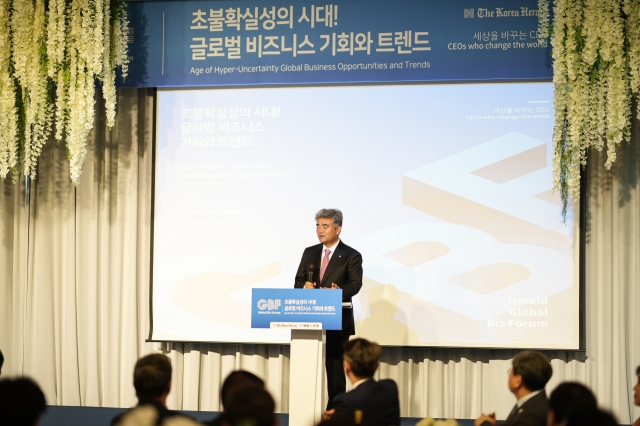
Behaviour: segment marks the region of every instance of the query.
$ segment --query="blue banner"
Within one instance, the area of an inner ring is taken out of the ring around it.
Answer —
[[[251,328],[285,328],[331,330],[340,330],[342,326],[342,290],[276,289],[254,289],[252,291],[252,305]]]
[[[474,0],[453,0],[445,2],[431,2],[420,0],[334,0],[329,3],[317,3],[297,0],[275,1],[204,1],[129,2],[130,32],[129,40],[130,64],[129,77],[118,85],[122,87],[158,87],[383,82],[473,81],[486,80],[549,80],[552,76],[550,49],[546,40],[539,43],[537,37],[538,19],[537,0],[486,0],[480,8]]]

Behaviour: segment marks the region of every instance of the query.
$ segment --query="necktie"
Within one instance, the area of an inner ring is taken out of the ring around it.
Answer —
[[[506,421],[512,421],[514,417],[515,417],[518,412],[519,408],[517,404],[513,407],[513,408],[509,415],[508,416]]]
[[[331,250],[327,249],[325,249],[325,255],[323,259],[320,274],[320,283],[322,282],[327,266],[330,260],[329,256],[331,252]]]

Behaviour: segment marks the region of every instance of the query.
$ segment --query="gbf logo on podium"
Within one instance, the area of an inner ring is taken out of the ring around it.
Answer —
[[[282,305],[282,300],[280,299],[262,299],[258,300],[257,305],[258,309],[262,311],[266,310],[271,311],[275,310],[279,310]]]

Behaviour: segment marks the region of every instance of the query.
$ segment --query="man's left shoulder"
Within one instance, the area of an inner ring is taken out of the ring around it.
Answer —
[[[345,255],[354,256],[361,256],[361,255],[357,250],[346,244],[341,240],[339,243],[339,248]]]
[[[548,409],[549,409],[548,398],[544,391],[529,400],[521,407],[522,413],[517,419],[516,423],[519,423],[530,426],[545,426],[546,424]]]
[[[529,405],[533,407],[548,407],[549,401],[545,391],[543,389],[543,391],[536,395],[524,404]]]

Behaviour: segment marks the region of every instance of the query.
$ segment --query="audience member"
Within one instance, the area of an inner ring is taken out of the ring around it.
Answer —
[[[166,400],[171,388],[171,383],[172,369],[170,360],[167,356],[160,354],[151,354],[139,359],[134,368],[133,383],[138,401],[137,407],[144,406],[152,406],[157,412],[156,426],[162,424],[163,420],[170,417],[183,415],[177,412],[171,411],[166,407]],[[123,417],[127,415],[132,409],[113,418],[111,424],[113,426],[121,424]]]
[[[4,425],[19,426],[33,426],[38,424],[38,420],[41,415],[46,409],[46,402],[44,394],[39,387],[33,380],[26,378],[18,378],[14,379],[4,379],[0,380],[0,424]]]
[[[564,426],[618,426],[618,422],[612,414],[603,410],[595,408],[579,410],[571,414]]]
[[[547,426],[556,426],[563,425],[572,414],[578,411],[597,408],[597,402],[593,393],[585,386],[576,382],[564,382],[557,386],[551,393],[549,399],[549,409],[547,421]]]
[[[509,371],[508,385],[509,389],[517,399],[516,404],[502,426],[513,426],[517,424],[529,426],[546,426],[549,404],[544,388],[552,375],[552,367],[549,361],[543,354],[533,351],[522,351],[512,359],[512,367]],[[483,414],[474,422],[474,426],[487,426],[496,425],[495,413]]]
[[[123,415],[119,426],[156,426],[158,419],[158,411],[151,405],[142,405],[133,408]],[[161,426],[200,426],[202,425],[189,417],[181,415],[176,415],[174,416],[167,417],[162,421]]]
[[[378,344],[361,338],[357,338],[344,343],[344,359],[343,364],[347,375],[352,385],[352,389],[345,393],[339,394],[334,398],[333,409],[326,411],[325,416],[337,422],[344,417],[354,419],[354,423],[369,426],[377,426],[400,425],[400,416],[398,390],[396,383],[392,380],[387,379],[378,381],[374,380],[373,376],[378,368],[382,349]]]
[[[639,365],[636,369],[636,376],[637,380],[636,383],[633,388],[634,392],[634,405],[639,406],[640,406],[640,367]],[[633,424],[633,426],[640,426],[640,416]]]
[[[209,426],[221,426],[223,422],[225,408],[227,405],[229,394],[236,388],[251,384],[260,387],[264,387],[264,381],[254,374],[244,370],[237,370],[230,373],[223,382],[220,393],[222,408],[223,413],[222,413],[217,417],[207,422],[203,422],[204,425]]]
[[[4,357],[1,350],[0,351],[0,375],[1,375],[3,363],[4,363]]]
[[[277,420],[275,416],[275,403],[270,393],[261,386],[257,386],[253,384],[246,384],[246,385],[234,387],[229,393],[226,402],[222,425],[227,426],[277,426]]]

